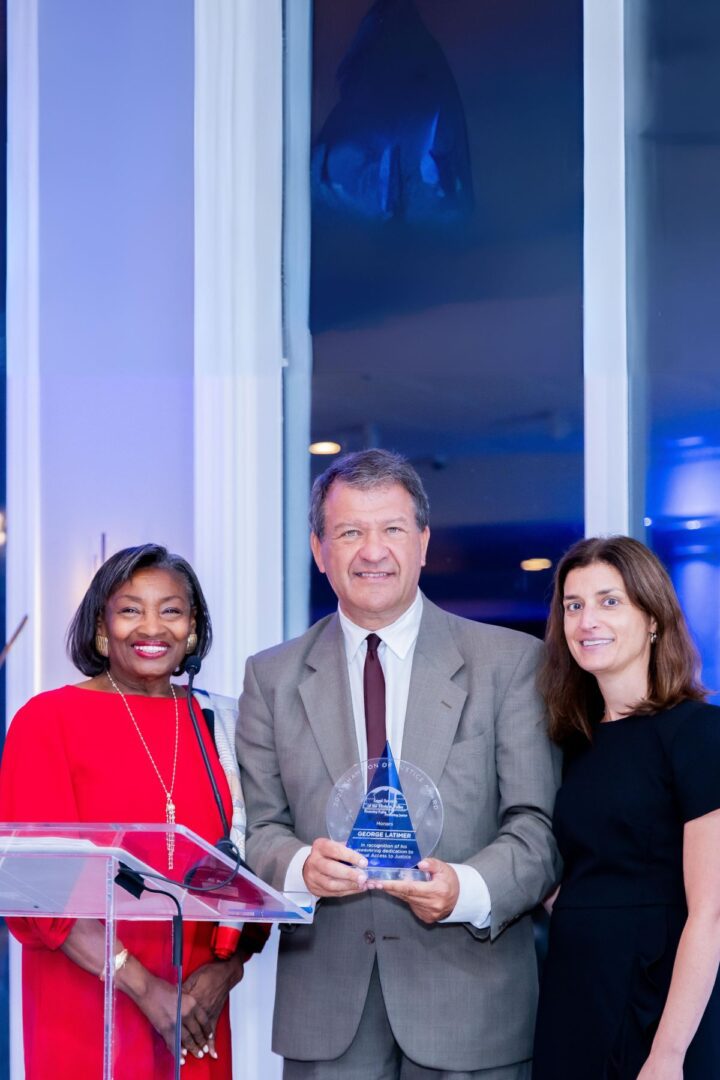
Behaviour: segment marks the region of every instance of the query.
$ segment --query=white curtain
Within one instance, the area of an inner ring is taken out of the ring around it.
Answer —
[[[216,640],[199,681],[217,692],[239,693],[246,656],[282,639],[282,336],[281,307],[282,167],[282,13],[280,0],[196,0],[195,182],[196,266],[195,297],[195,564],[209,600]],[[253,959],[232,1000],[234,1080],[272,1080],[281,1075],[281,1061],[270,1052],[277,932],[261,957]]]
[[[7,505],[12,508],[7,553],[7,628],[10,635],[26,613],[30,619],[17,642],[6,670],[6,720],[39,688],[40,666],[40,505],[38,424],[39,420],[39,380],[38,131],[38,21],[37,0],[10,0],[7,11],[8,49],[8,205],[13,211],[8,214],[7,313]],[[20,947],[10,938],[10,1075],[15,1080],[24,1077],[22,1027]]]

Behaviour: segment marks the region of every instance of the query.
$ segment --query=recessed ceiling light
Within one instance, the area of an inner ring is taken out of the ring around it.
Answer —
[[[545,570],[552,568],[552,562],[549,558],[536,557],[527,559],[521,561],[520,565],[523,570],[532,572]]]
[[[309,452],[314,455],[331,455],[339,453],[342,445],[334,441],[318,441],[310,444],[309,448]]]

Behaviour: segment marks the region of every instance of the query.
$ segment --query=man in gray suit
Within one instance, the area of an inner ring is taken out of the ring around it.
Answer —
[[[272,1047],[285,1057],[285,1080],[450,1080],[525,1080],[529,1078],[537,979],[530,911],[553,887],[558,873],[550,820],[558,777],[535,684],[535,671],[542,646],[531,636],[450,616],[424,598],[417,587],[429,540],[427,498],[417,473],[403,457],[381,450],[368,450],[339,459],[314,483],[311,512],[312,554],[338,596],[339,612],[317,622],[301,637],[251,658],[247,665],[238,730],[238,750],[248,814],[247,859],[256,872],[278,889],[304,890],[318,900],[313,925],[289,928],[281,936]],[[326,804],[337,779],[367,754],[364,678],[373,658],[378,656],[384,677],[386,733],[394,755],[421,767],[438,785],[444,808],[443,832],[435,854],[419,865],[430,874],[428,882],[368,882],[363,857],[326,837]]]

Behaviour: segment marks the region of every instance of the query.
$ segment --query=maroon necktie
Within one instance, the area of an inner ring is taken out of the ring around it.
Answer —
[[[363,677],[368,759],[381,757],[386,743],[385,698],[385,680],[378,653],[378,647],[381,641],[377,634],[372,633],[367,636],[367,652],[365,660]]]

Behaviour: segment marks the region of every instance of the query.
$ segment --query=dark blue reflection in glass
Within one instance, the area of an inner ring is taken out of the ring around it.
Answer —
[[[645,496],[639,503],[649,542],[669,568],[702,655],[704,682],[714,691],[720,691],[720,363],[717,355],[720,327],[718,292],[720,277],[720,108],[720,8],[706,0],[690,5],[644,0],[631,7],[628,25],[629,78],[628,170],[630,261],[631,362],[641,381],[634,412],[638,471],[648,475]]]
[[[472,209],[472,181],[464,110],[453,74],[438,43],[423,23],[412,0],[378,0],[366,14],[337,72],[340,99],[324,123],[312,151],[312,188],[318,214],[323,206],[351,216],[386,221],[393,219],[433,223],[465,220]]]
[[[519,564],[530,557],[556,558],[583,530],[582,311],[582,4],[577,0],[506,0],[500,5],[458,0],[315,0],[313,34],[311,331],[313,335],[312,437],[339,441],[345,451],[380,444],[406,453],[421,473],[432,501],[432,538],[423,585],[431,598],[460,614],[542,632],[551,571],[527,572]],[[334,605],[324,579],[312,576],[312,618]],[[314,476],[328,461],[315,458]]]

